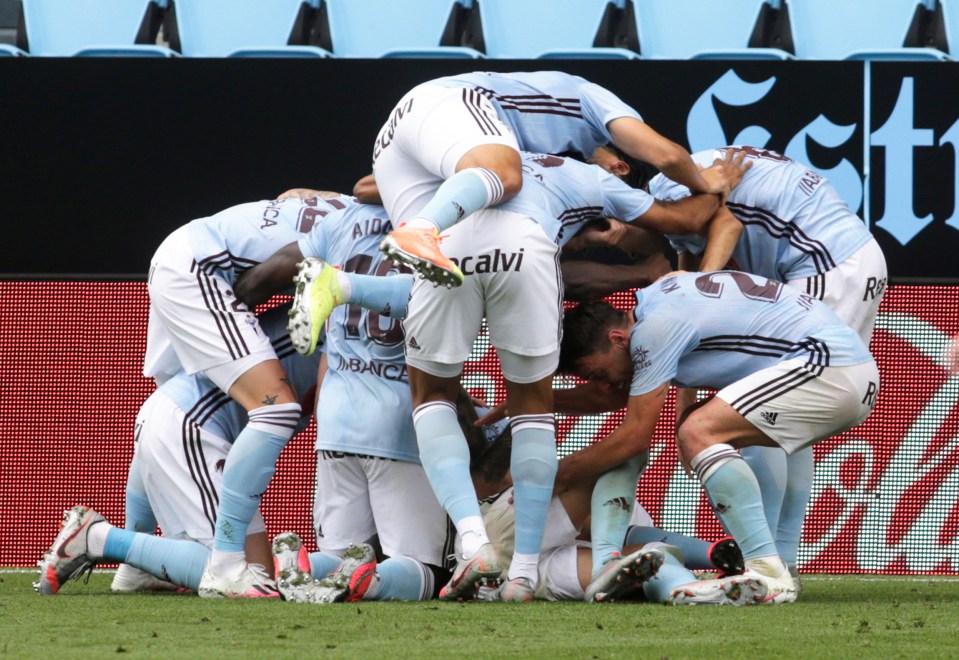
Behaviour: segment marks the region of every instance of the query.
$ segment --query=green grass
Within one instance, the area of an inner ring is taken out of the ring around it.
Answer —
[[[15,657],[165,656],[170,657],[352,657],[391,660],[410,657],[665,658],[808,658],[889,657],[922,658],[959,656],[959,580],[856,577],[805,580],[802,601],[792,605],[741,608],[673,607],[645,604],[534,603],[530,604],[369,603],[320,606],[269,601],[205,601],[189,594],[114,595],[108,592],[112,573],[94,574],[88,584],[69,582],[57,596],[42,598],[31,591],[32,573],[1,573],[0,581],[0,655]]]

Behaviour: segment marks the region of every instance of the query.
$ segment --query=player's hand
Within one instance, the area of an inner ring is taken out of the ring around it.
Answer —
[[[573,251],[577,251],[596,246],[616,246],[622,238],[626,231],[626,224],[611,218],[607,218],[589,223],[578,231],[565,247]]]
[[[959,334],[949,342],[943,355],[943,365],[948,372],[952,375],[956,375],[959,374]]]
[[[715,159],[714,166],[720,167],[724,175],[729,186],[729,190],[735,189],[741,181],[745,172],[749,170],[753,164],[753,160],[746,160],[746,152],[739,150],[727,149],[724,159]]]
[[[487,413],[478,419],[474,424],[477,426],[484,426],[494,424],[509,416],[507,403],[504,399],[504,401],[491,408]]]

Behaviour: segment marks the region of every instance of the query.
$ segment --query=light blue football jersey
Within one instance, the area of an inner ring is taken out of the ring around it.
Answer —
[[[611,142],[607,124],[616,118],[629,117],[642,120],[640,115],[611,92],[578,76],[556,71],[510,73],[480,72],[460,74],[431,81],[442,86],[475,89],[490,99],[500,117],[510,126],[522,150],[554,154],[573,152],[588,157],[599,147]]]
[[[827,305],[781,282],[737,271],[719,271],[710,273],[691,273],[668,277],[636,293],[635,323],[630,335],[630,347],[634,370],[630,391],[631,396],[645,394],[668,382],[681,387],[701,387],[722,388],[758,371],[792,358],[805,358],[809,372],[816,374],[825,366],[849,366],[868,362],[873,359],[858,334],[841,321]]]
[[[376,456],[420,463],[412,420],[412,405],[404,351],[404,336],[399,320],[348,303],[335,308],[326,325],[326,347],[328,368],[321,387],[317,415],[317,449]],[[298,242],[304,257],[318,257],[347,272],[367,275],[388,276],[410,271],[385,259],[379,249],[380,241],[393,229],[382,206],[356,204],[327,216]]]
[[[264,261],[281,248],[297,240],[311,229],[320,218],[356,202],[352,197],[342,196],[329,199],[313,198],[304,200],[300,199],[267,200],[234,206],[209,217],[195,220],[188,225],[190,243],[198,266],[206,273],[219,275],[232,284],[245,271]]]
[[[189,376],[181,372],[157,388],[186,412],[187,418],[202,428],[232,443],[247,424],[248,418],[246,410],[218,388],[214,383],[201,374]],[[315,400],[317,375],[321,353],[317,351],[312,356],[301,356],[293,348],[287,329],[288,314],[290,303],[270,310],[258,317],[260,327],[270,339],[274,349],[300,401],[302,412],[296,431],[301,431],[309,424]]]
[[[872,238],[863,221],[851,211],[830,183],[821,175],[775,152],[751,147],[735,147],[746,152],[753,165],[727,199],[727,207],[743,224],[744,230],[732,254],[736,267],[742,270],[782,281],[791,281],[827,272],[851,256]],[[650,192],[659,199],[675,200],[689,195],[689,189],[659,174],[650,182]],[[705,248],[705,239],[698,235],[674,236],[668,237],[676,250],[700,255]],[[724,155],[724,150],[709,150],[693,154],[694,162],[706,166]]]
[[[542,154],[522,153],[523,187],[515,197],[497,206],[498,209],[516,212],[532,217],[550,238],[562,248],[586,222],[611,216],[628,222],[645,214],[654,203],[653,197],[644,191],[632,188],[600,167],[580,162],[574,159]]]

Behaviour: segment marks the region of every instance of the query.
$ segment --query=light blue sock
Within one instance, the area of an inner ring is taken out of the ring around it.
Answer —
[[[503,195],[503,185],[498,176],[491,171],[484,168],[468,168],[455,173],[441,184],[433,197],[418,214],[417,218],[426,218],[435,224],[441,232],[451,227],[473,212],[499,203]]]
[[[726,444],[718,444],[705,449],[691,460],[691,464],[708,496],[714,511],[729,534],[734,537],[741,549],[744,559],[776,555],[777,549],[765,518],[758,482],[749,467],[736,450]]]
[[[811,493],[814,474],[814,465],[813,448],[809,447],[786,457],[788,478],[776,535],[776,545],[783,560],[790,566],[797,563],[801,534]]]
[[[128,564],[176,585],[193,589],[197,588],[211,551],[201,544],[193,541],[172,539],[111,527],[107,533],[103,553],[103,559]]]
[[[417,601],[431,599],[433,590],[433,575],[421,562],[411,558],[401,556],[388,559],[378,565],[376,571],[380,578],[379,583],[374,592],[368,592],[364,599],[382,601],[396,600],[405,601]]]
[[[214,540],[214,549],[225,552],[243,552],[248,526],[275,471],[275,465],[283,449],[289,441],[300,415],[300,406],[294,402],[261,407],[250,411],[248,425],[241,431],[228,454],[224,469]]]
[[[691,570],[711,570],[716,568],[709,559],[708,551],[712,544],[697,538],[652,527],[632,526],[626,537],[625,545],[644,545],[651,542],[664,543],[676,547],[683,552],[685,567]]]
[[[781,448],[755,446],[742,448],[740,453],[754,474],[760,487],[765,517],[770,530],[775,533],[778,528],[788,479],[787,457],[785,452]]]
[[[351,289],[348,301],[352,304],[356,304],[375,312],[396,319],[402,319],[406,317],[407,310],[410,294],[414,280],[414,276],[410,274],[401,274],[385,277],[352,273],[343,273],[349,281]]]
[[[157,520],[153,511],[146,493],[139,467],[139,459],[135,453],[129,468],[125,494],[125,517],[124,528],[131,531],[153,534],[157,527]]]
[[[594,576],[600,573],[605,562],[615,553],[621,553],[636,499],[637,484],[640,472],[645,467],[649,453],[647,451],[601,476],[594,487],[591,499],[591,517],[592,571]]]
[[[311,569],[311,573],[315,579],[322,579],[337,569],[342,561],[342,557],[328,552],[319,551],[308,554]]]
[[[511,461],[510,466],[514,488],[515,532],[515,552],[525,554],[539,554],[557,469],[557,462],[554,419],[552,414],[538,415],[518,415],[511,418],[510,425],[512,436]]]
[[[643,584],[643,589],[648,601],[656,603],[666,603],[673,590],[685,584],[696,581],[695,575],[688,570],[681,561],[668,551],[664,551],[665,561],[655,576]]]
[[[468,445],[460,427],[455,408],[448,400],[421,404],[414,411],[413,416],[421,462],[439,502],[456,525],[466,517],[481,517],[475,490],[473,486],[469,469],[470,458]]]

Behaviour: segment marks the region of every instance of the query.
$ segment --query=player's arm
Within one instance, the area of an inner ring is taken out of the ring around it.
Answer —
[[[728,183],[723,176],[715,177],[703,174],[692,160],[690,154],[680,145],[664,137],[641,120],[631,117],[621,117],[608,122],[607,127],[614,144],[629,155],[652,165],[662,172],[669,178],[688,187],[692,192],[722,194],[728,192]]]
[[[597,414],[619,410],[625,407],[629,397],[627,390],[612,390],[608,388],[602,388],[595,383],[588,382],[580,384],[573,388],[553,389],[553,408],[556,413],[575,415]],[[505,418],[509,413],[505,400],[492,408],[484,415],[477,420],[476,426],[493,424]]]
[[[294,188],[286,191],[277,197],[278,200],[290,198],[301,199],[310,199],[315,198],[328,199],[342,196],[342,193],[330,191],[325,191],[306,188]]]
[[[720,270],[726,267],[739,240],[744,229],[742,223],[724,206],[720,206],[706,228],[707,244],[697,270],[706,271]]]
[[[290,287],[291,282],[297,271],[296,265],[305,258],[297,242],[292,242],[279,250],[268,259],[242,274],[235,283],[234,290],[236,297],[252,308],[257,305],[267,301],[270,297]]]
[[[373,174],[368,174],[356,182],[353,189],[353,194],[360,203],[367,204],[382,205],[382,199],[379,193]]]
[[[571,482],[581,479],[593,479],[649,449],[653,433],[666,399],[669,386],[665,383],[652,391],[642,395],[628,397],[625,416],[622,423],[604,439],[566,457],[560,461],[556,479],[556,491],[560,491],[568,486]]]
[[[657,253],[634,264],[618,265],[606,264],[585,260],[570,260],[561,262],[561,268],[564,285],[564,296],[566,300],[577,301],[597,300],[616,292],[647,286],[671,270],[671,262],[661,253]]]

